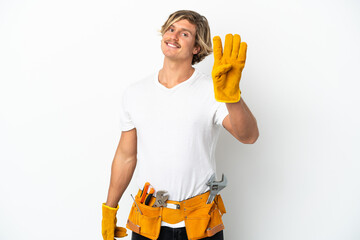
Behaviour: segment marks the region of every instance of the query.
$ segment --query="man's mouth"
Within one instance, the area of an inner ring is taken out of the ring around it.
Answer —
[[[166,43],[169,47],[176,48],[180,48],[180,46],[174,43],[166,42]]]

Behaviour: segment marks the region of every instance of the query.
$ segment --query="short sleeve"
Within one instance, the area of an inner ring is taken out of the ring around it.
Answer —
[[[135,128],[134,124],[131,118],[129,111],[129,104],[128,106],[129,101],[127,93],[128,92],[127,89],[123,92],[122,103],[120,113],[120,118],[121,130],[123,131],[127,131],[132,129]]]
[[[228,114],[228,111],[225,103],[221,102],[219,102],[218,105],[217,109],[215,113],[215,116],[214,121],[215,119],[215,124],[218,125],[223,126],[222,123],[224,119]]]

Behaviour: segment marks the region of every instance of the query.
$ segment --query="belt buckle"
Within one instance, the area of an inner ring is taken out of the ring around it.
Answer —
[[[178,204],[166,203],[166,207],[168,208],[175,209],[180,209],[180,205]]]

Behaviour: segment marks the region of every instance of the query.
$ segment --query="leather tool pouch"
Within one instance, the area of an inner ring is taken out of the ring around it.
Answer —
[[[227,212],[226,211],[223,201],[220,195],[217,195],[214,200],[214,204],[211,210],[210,211],[210,219],[211,219],[208,226],[207,225],[206,233],[208,237],[212,236],[218,232],[224,229],[223,221],[222,220],[222,215]]]
[[[188,239],[199,239],[213,236],[215,234],[220,231],[224,229],[224,226],[222,220],[222,215],[226,212],[224,204],[220,195],[217,195],[212,203],[208,204],[203,204],[195,207],[187,208],[184,211],[186,228]]]
[[[137,205],[134,202],[130,212],[127,223],[127,228],[134,232],[135,232],[145,237],[152,239],[157,239],[160,233],[161,223],[162,208],[157,208],[148,206],[139,202],[139,198],[137,195],[135,198]],[[140,208],[141,212],[140,212],[137,206]]]
[[[187,233],[188,239],[198,239],[202,238],[207,237],[206,232],[207,227],[209,224],[211,216],[209,214],[211,209],[213,208],[214,202],[212,202],[212,203],[200,206],[195,207],[187,208],[184,210],[185,220],[186,231]]]

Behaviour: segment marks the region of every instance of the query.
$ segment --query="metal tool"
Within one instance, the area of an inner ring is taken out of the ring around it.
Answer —
[[[132,194],[130,194],[134,201],[134,202],[136,205],[141,215],[142,215],[142,213],[139,207],[134,198]]]
[[[156,198],[155,202],[152,207],[165,207],[167,206],[166,201],[168,200],[169,196],[170,195],[164,195],[168,192],[166,191],[161,190],[156,192]]]
[[[207,204],[211,203],[214,199],[217,194],[224,188],[226,187],[227,183],[227,179],[223,173],[222,176],[222,180],[220,181],[215,181],[215,172],[210,178],[207,183],[206,185],[210,186],[210,194],[207,201]]]

